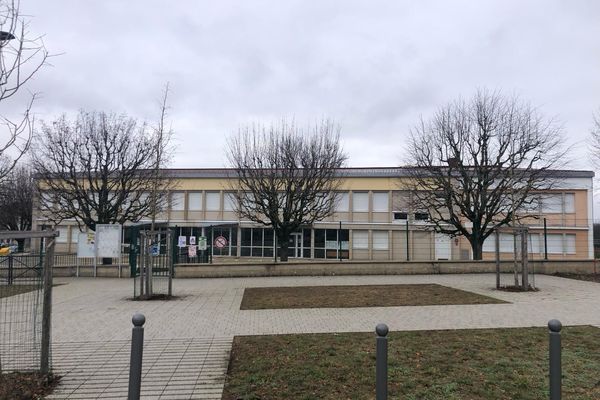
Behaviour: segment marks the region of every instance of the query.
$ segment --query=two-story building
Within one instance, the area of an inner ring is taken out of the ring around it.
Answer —
[[[470,244],[462,237],[452,238],[435,232],[429,222],[427,212],[411,209],[407,201],[409,173],[406,168],[373,168],[344,168],[338,206],[332,216],[295,232],[290,239],[290,257],[308,259],[401,260],[472,259]],[[220,241],[212,250],[216,257],[243,258],[272,258],[276,244],[272,229],[240,218],[236,212],[235,196],[230,181],[235,174],[229,169],[170,169],[169,174],[176,183],[170,192],[168,209],[156,218],[160,223],[177,228],[180,236],[208,236],[209,246],[218,236]],[[541,193],[535,210],[529,210],[529,255],[534,258],[565,259],[593,259],[592,215],[593,193],[593,172],[558,170],[548,172],[556,182],[551,190]],[[56,251],[75,252],[79,229],[73,221],[65,221],[57,228],[61,233]],[[500,253],[513,254],[513,239],[509,233],[501,233],[500,238]],[[484,258],[493,258],[495,250],[495,240],[488,239],[484,245]],[[34,216],[34,230],[46,223],[45,219],[38,211]]]

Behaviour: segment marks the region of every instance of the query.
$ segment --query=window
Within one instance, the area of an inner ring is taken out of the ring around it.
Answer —
[[[228,192],[224,194],[224,211],[235,211],[236,209],[237,200],[236,198],[236,194],[232,192]]]
[[[542,196],[542,212],[547,213],[562,213],[562,194],[558,193],[556,194],[550,194]]]
[[[368,212],[369,210],[369,206],[368,193],[366,192],[354,192],[352,197],[353,201],[353,211],[356,212]]]
[[[336,211],[339,212],[348,212],[349,210],[349,193],[345,192],[341,192],[343,193],[338,193],[337,198]]]
[[[59,236],[56,239],[56,243],[67,243],[68,241],[68,228],[66,227],[58,227],[55,229],[59,232]]]
[[[80,232],[78,228],[77,230],[77,227],[72,227],[71,230],[71,235],[70,240],[71,238],[71,243],[77,243],[78,241],[78,236]]]
[[[536,254],[540,254],[541,252],[540,239],[540,235],[538,234],[529,234],[528,237],[528,252],[531,253]]]
[[[388,212],[389,210],[389,193],[387,192],[377,192],[373,193],[373,211],[376,212]]]
[[[184,209],[185,204],[184,199],[185,193],[183,192],[172,192],[170,202],[171,200],[170,209],[174,211],[183,211]]]
[[[509,233],[501,233],[499,236],[500,252],[505,253],[514,253],[514,235]],[[495,234],[493,233],[489,236],[488,236],[484,242],[482,250],[485,252],[496,252],[495,239]]]
[[[569,254],[576,254],[576,235],[574,234],[566,234],[565,237],[565,243],[566,253]]]
[[[547,237],[548,253],[551,254],[562,254],[563,252],[563,235],[561,234],[548,234]]]
[[[352,244],[353,249],[368,249],[368,231],[364,230],[354,230],[352,234],[353,242],[353,246]]]
[[[567,193],[564,198],[565,202],[565,213],[574,213],[575,211],[575,195],[572,193]]]
[[[202,192],[192,192],[188,194],[188,209],[191,211],[198,211],[202,209]]]
[[[388,232],[386,231],[374,231],[372,232],[373,238],[372,236],[373,242],[373,250],[388,250],[389,246],[388,237]]]
[[[220,209],[220,193],[218,192],[206,192],[206,210],[209,211],[219,211]]]
[[[429,220],[429,214],[426,212],[416,212],[414,215],[415,221],[425,221]]]
[[[394,212],[394,220],[402,220],[406,221],[408,218],[408,213],[406,212]]]

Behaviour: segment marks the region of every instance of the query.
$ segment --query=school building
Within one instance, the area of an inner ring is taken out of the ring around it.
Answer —
[[[426,211],[409,209],[407,182],[411,178],[407,167],[391,168],[347,168],[342,171],[340,200],[334,214],[326,219],[305,227],[292,234],[289,245],[291,258],[304,259],[401,260],[464,260],[473,259],[469,242],[461,237],[452,238],[435,232]],[[275,240],[272,229],[240,218],[236,212],[235,196],[229,180],[236,175],[232,169],[169,169],[168,174],[175,183],[169,194],[169,207],[157,219],[161,224],[176,228],[180,236],[207,237],[214,256],[232,259],[259,258],[269,259],[274,257]],[[529,232],[528,247],[530,257],[554,259],[593,259],[593,171],[554,170],[548,172],[548,177],[554,181],[553,189],[537,194],[541,197],[535,210],[528,210]],[[78,228],[74,221],[64,221],[58,228],[60,235],[57,241],[57,252],[76,252]],[[509,256],[513,255],[514,244],[511,233],[500,233],[500,252]],[[484,258],[493,258],[495,253],[495,240],[491,236],[484,245]],[[38,211],[34,216],[34,230],[48,222]]]

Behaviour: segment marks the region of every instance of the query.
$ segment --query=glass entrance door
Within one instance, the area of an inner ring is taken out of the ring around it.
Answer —
[[[297,232],[290,234],[289,242],[289,246],[288,253],[290,258],[301,258],[302,256],[302,244],[303,246],[302,237],[302,233],[298,232]]]

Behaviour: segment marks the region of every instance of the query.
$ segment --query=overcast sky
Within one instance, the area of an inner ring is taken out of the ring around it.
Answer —
[[[43,94],[35,106],[37,118],[51,120],[62,113],[74,113],[79,109],[120,112],[151,121],[157,119],[159,95],[166,81],[171,84],[170,117],[179,147],[173,167],[224,167],[225,138],[236,132],[239,126],[254,122],[266,123],[285,117],[306,123],[329,117],[341,124],[343,144],[351,166],[395,166],[402,162],[402,153],[409,129],[422,116],[426,118],[438,107],[460,96],[469,97],[480,87],[519,95],[562,123],[576,155],[572,168],[590,169],[585,145],[592,121],[592,113],[600,108],[600,1],[322,1],[145,1],[22,0],[22,11],[31,16],[31,31],[44,34],[48,50],[60,56],[52,58],[52,66],[42,70],[28,88]]]

